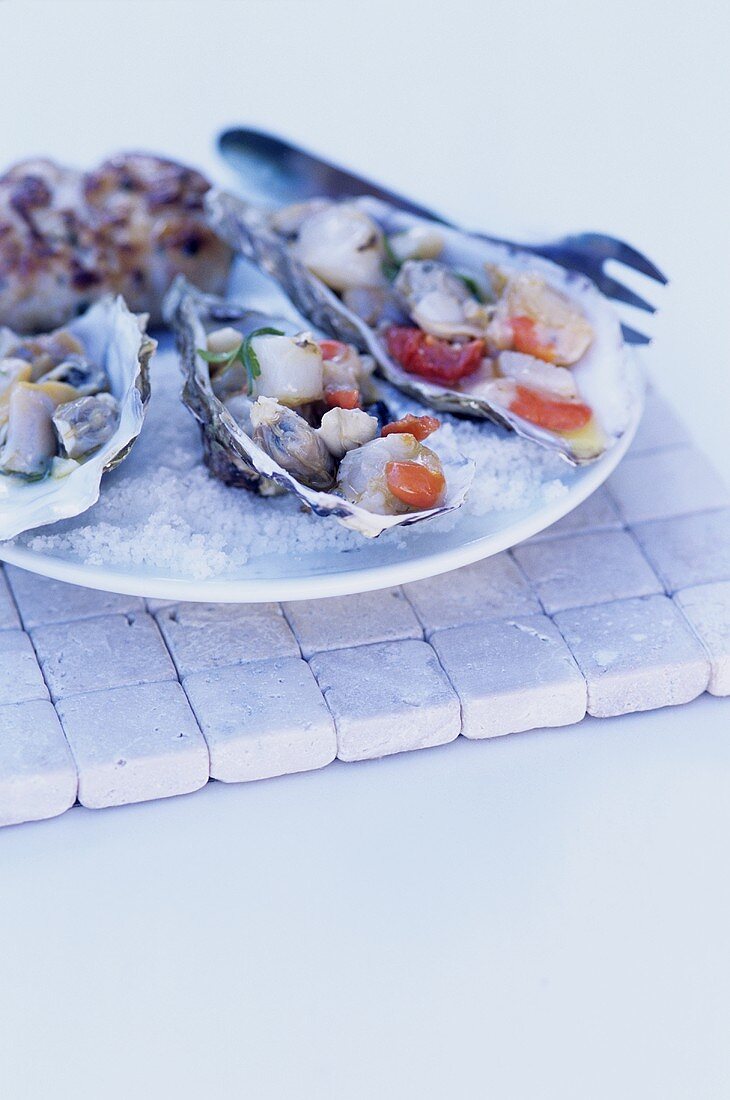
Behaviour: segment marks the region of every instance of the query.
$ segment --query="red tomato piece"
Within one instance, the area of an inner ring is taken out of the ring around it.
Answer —
[[[408,414],[399,420],[385,425],[380,433],[383,437],[397,433],[405,433],[413,435],[418,441],[422,441],[440,427],[440,421],[436,418],[429,415],[419,416]]]
[[[338,389],[325,391],[324,398],[327,404],[331,407],[339,407],[345,409],[354,409],[360,407],[360,394],[358,389]]]
[[[397,499],[418,510],[433,508],[439,501],[445,489],[445,479],[442,473],[430,470],[425,466],[415,462],[402,462],[392,461],[387,463],[385,469],[387,485],[390,491]]]
[[[592,410],[587,405],[577,402],[560,401],[542,395],[526,387],[518,385],[516,396],[509,408],[516,415],[547,430],[558,432],[569,432],[579,430],[589,422],[592,416]]]
[[[455,344],[428,334],[417,328],[405,326],[390,326],[386,333],[386,342],[389,354],[409,373],[415,374],[431,382],[452,385],[461,379],[475,372],[481,365],[485,352],[485,342],[479,338],[463,344]]]
[[[518,316],[510,318],[510,324],[513,336],[513,346],[515,351],[549,362],[554,362],[555,352],[553,347],[540,341],[537,333],[536,322],[527,316]]]
[[[329,361],[334,360],[343,355],[347,352],[348,347],[345,343],[335,340],[320,340],[319,345],[323,359]]]

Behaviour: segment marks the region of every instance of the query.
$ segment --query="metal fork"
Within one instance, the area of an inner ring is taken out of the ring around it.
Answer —
[[[372,195],[406,211],[446,225],[454,225],[439,214],[376,183],[330,163],[303,149],[276,136],[250,128],[232,128],[219,135],[218,146],[223,157],[241,177],[247,198],[254,201],[290,203],[320,196],[336,199],[364,195]],[[519,243],[481,233],[474,234],[487,240],[543,256],[565,268],[588,276],[606,297],[650,313],[655,312],[655,307],[628,287],[605,272],[604,263],[613,260],[664,285],[668,280],[657,266],[635,248],[612,236],[592,232],[573,235],[545,243]],[[652,337],[627,325],[622,325],[624,339],[631,344],[648,344]]]

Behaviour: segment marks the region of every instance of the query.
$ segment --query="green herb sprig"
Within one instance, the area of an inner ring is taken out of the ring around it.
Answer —
[[[474,299],[480,303],[484,303],[485,300],[483,292],[476,281],[473,277],[462,273],[457,273],[458,277],[463,283]]]
[[[224,370],[232,366],[236,361],[240,361],[244,367],[247,377],[247,391],[249,395],[253,392],[254,382],[261,374],[261,369],[259,361],[252,344],[254,338],[261,335],[270,335],[285,336],[284,331],[271,327],[259,327],[244,338],[239,346],[230,352],[213,353],[206,350],[198,348],[196,353],[208,364],[218,366]]]
[[[382,262],[381,267],[383,273],[388,280],[392,282],[397,277],[403,262],[399,260],[394,251],[387,236],[383,236],[383,246],[385,254],[385,258]]]

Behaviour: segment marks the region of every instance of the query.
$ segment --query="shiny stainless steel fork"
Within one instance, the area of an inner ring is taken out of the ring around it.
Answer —
[[[250,128],[235,128],[222,132],[217,144],[222,155],[240,177],[246,197],[253,201],[289,203],[319,196],[336,199],[364,195],[372,195],[411,213],[448,225],[453,225],[438,214],[374,182],[354,174],[276,136]],[[528,251],[547,258],[565,268],[588,276],[606,297],[650,313],[656,312],[653,305],[605,271],[604,266],[608,261],[615,261],[661,284],[667,284],[667,278],[647,257],[623,241],[605,234],[587,232],[544,243],[519,243],[481,233],[474,234],[487,240]],[[633,344],[648,344],[652,338],[646,334],[624,324],[622,328],[625,340]]]

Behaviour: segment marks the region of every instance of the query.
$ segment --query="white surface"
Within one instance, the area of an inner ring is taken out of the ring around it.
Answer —
[[[724,1100],[730,1090],[727,838],[730,822],[730,704],[706,697],[685,708],[439,749],[242,787],[212,786],[189,798],[96,813],[84,810],[0,834],[0,1050],[4,1093],[24,1100],[124,1100],[134,1095],[354,1100],[493,1096],[499,1100]],[[297,136],[465,220],[514,234],[595,226],[627,236],[672,274],[650,355],[655,374],[717,465],[727,465],[726,364],[717,348],[730,298],[727,124],[727,16],[724,4],[704,0],[691,10],[656,2],[530,4],[516,15],[514,3],[354,3],[346,18],[339,3],[252,1],[245,4],[1,4],[5,59],[0,149],[4,160],[40,151],[85,163],[116,147],[155,146],[215,167],[209,136],[218,125],[245,119]]]

